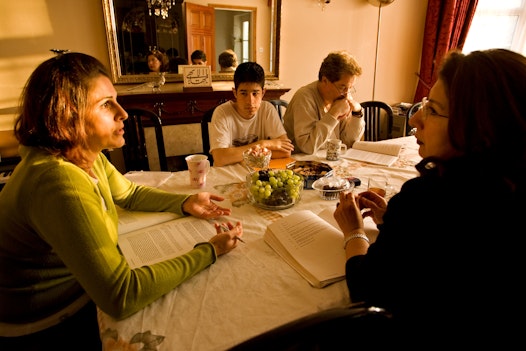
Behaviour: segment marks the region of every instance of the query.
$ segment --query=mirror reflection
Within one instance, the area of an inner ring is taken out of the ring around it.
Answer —
[[[146,82],[151,73],[166,72],[166,81],[182,81],[182,77],[178,72],[179,65],[192,64],[191,56],[194,51],[201,50],[206,56],[206,64],[211,66],[214,80],[232,80],[233,68],[227,68],[228,62],[235,61],[234,65],[248,61],[257,61],[266,69],[268,79],[278,79],[279,22],[280,0],[261,1],[251,0],[244,1],[242,6],[230,4],[231,0],[222,0],[224,4],[201,5],[197,3],[170,0],[166,2],[170,7],[161,8],[149,7],[149,0],[103,0],[105,20],[110,56],[110,62],[114,83],[125,83]],[[221,69],[220,55],[225,66]]]

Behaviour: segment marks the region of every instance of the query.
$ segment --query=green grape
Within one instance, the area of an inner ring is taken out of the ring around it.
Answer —
[[[303,186],[303,179],[300,175],[296,174],[291,170],[261,170],[251,174],[251,184],[249,189],[250,193],[255,201],[270,206],[280,206],[290,204],[299,199],[301,190]]]

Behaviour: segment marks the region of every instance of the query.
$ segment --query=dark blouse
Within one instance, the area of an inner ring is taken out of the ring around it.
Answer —
[[[519,185],[515,188],[493,165],[459,157],[444,164],[434,160],[423,160],[417,167],[422,176],[407,181],[398,193],[390,201],[376,242],[370,246],[367,254],[350,258],[346,265],[346,278],[352,302],[364,301],[368,304],[383,307],[392,312],[395,320],[413,335],[416,330],[442,340],[447,336],[460,335],[465,338],[475,328],[477,335],[485,336],[483,329],[494,335],[496,330],[511,330],[517,325],[512,321],[523,315],[526,296],[523,282],[526,253],[521,243],[526,230],[524,226],[526,212],[524,184],[526,180],[524,169],[518,171],[519,175],[512,176]]]

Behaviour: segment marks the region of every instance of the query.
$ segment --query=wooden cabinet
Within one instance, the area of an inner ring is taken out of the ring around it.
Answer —
[[[169,87],[164,86],[161,92],[157,93],[147,92],[119,91],[118,96],[118,101],[124,109],[133,108],[141,108],[153,111],[160,116],[164,126],[184,124],[199,123],[204,112],[226,101],[233,99],[232,85],[228,88],[223,87],[212,91],[194,92],[183,92],[182,84],[175,84]],[[266,100],[271,100],[278,99],[290,90],[289,88],[267,88],[264,98]]]

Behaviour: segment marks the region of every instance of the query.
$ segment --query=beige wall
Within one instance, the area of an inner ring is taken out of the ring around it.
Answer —
[[[12,117],[11,108],[16,105],[23,86],[31,72],[39,63],[53,55],[49,50],[55,48],[84,52],[93,55],[109,66],[108,52],[103,17],[102,0],[26,0],[22,1],[0,1],[0,126],[10,125]],[[283,97],[288,100],[298,88],[316,79],[320,63],[330,51],[344,49],[350,51],[363,66],[364,74],[358,79],[356,99],[362,101],[371,99],[373,82],[378,14],[378,8],[369,4],[367,0],[333,0],[322,12],[317,0],[283,0],[282,11],[280,70],[280,83],[292,90]],[[411,102],[416,88],[417,79],[415,74],[419,67],[427,0],[397,0],[381,10],[380,42],[378,58],[375,99],[393,104],[400,101]],[[5,142],[0,139],[0,156]],[[235,0],[246,7],[245,1]],[[218,0],[209,3],[222,3]]]
[[[331,50],[347,50],[353,54],[361,64],[364,72],[357,82],[357,93],[355,98],[360,101],[371,100],[372,96],[378,17],[378,8],[369,4],[367,0],[334,0],[322,12],[316,0],[285,0],[282,9],[281,53],[280,58],[280,80],[292,91],[284,97],[290,100],[293,92],[303,85],[316,79],[321,62]],[[411,102],[416,88],[417,78],[414,72],[418,72],[427,4],[427,0],[398,0],[381,9],[381,21],[375,99],[384,101],[390,104],[402,101]]]

